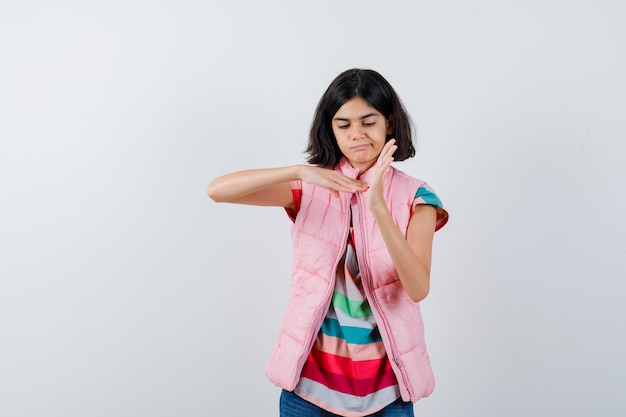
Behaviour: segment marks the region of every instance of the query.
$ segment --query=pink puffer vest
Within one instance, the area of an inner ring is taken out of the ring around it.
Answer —
[[[301,371],[330,303],[337,267],[346,247],[351,210],[358,261],[364,286],[395,374],[398,380],[403,401],[414,401],[430,394],[434,388],[434,378],[425,345],[423,324],[419,304],[412,301],[404,290],[373,216],[365,205],[366,193],[342,193],[338,199],[326,189],[303,182],[301,206],[292,230],[293,256],[293,269],[290,296],[280,333],[266,370],[269,381],[291,392],[298,383]],[[385,178],[385,200],[398,227],[406,234],[416,190],[425,182],[411,177],[392,167]],[[355,179],[359,173],[343,158],[335,169]],[[367,182],[371,168],[360,179]]]

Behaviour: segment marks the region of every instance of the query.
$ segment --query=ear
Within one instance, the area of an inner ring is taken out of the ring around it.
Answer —
[[[389,116],[389,117],[387,120],[387,132],[386,130],[387,135],[391,135],[395,129],[395,118],[393,114]]]

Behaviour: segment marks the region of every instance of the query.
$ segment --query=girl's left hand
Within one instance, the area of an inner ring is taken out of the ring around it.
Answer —
[[[370,180],[366,203],[370,211],[379,210],[386,207],[383,190],[384,178],[390,167],[393,160],[393,153],[398,149],[395,139],[390,139],[384,146],[379,156],[373,172]]]

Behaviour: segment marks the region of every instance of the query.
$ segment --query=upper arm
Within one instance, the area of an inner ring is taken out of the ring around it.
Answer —
[[[420,260],[426,267],[429,272],[430,270],[433,238],[436,229],[438,216],[436,207],[428,204],[420,204],[416,205],[408,225],[407,234],[407,241]]]

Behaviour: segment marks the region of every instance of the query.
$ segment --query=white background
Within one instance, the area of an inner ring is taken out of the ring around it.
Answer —
[[[419,155],[397,167],[428,181],[447,205],[452,220],[435,238],[431,294],[422,304],[437,385],[434,395],[415,404],[417,416],[625,416],[626,242],[625,202],[626,112],[626,3],[619,0],[433,1],[139,1],[1,1],[0,9],[0,417],[45,416],[277,416],[279,390],[265,379],[264,370],[285,307],[290,271],[289,221],[281,209],[217,205],[205,196],[205,187],[214,176],[239,169],[301,163],[312,115],[321,93],[338,73],[354,66],[379,70],[397,90],[416,123]]]

